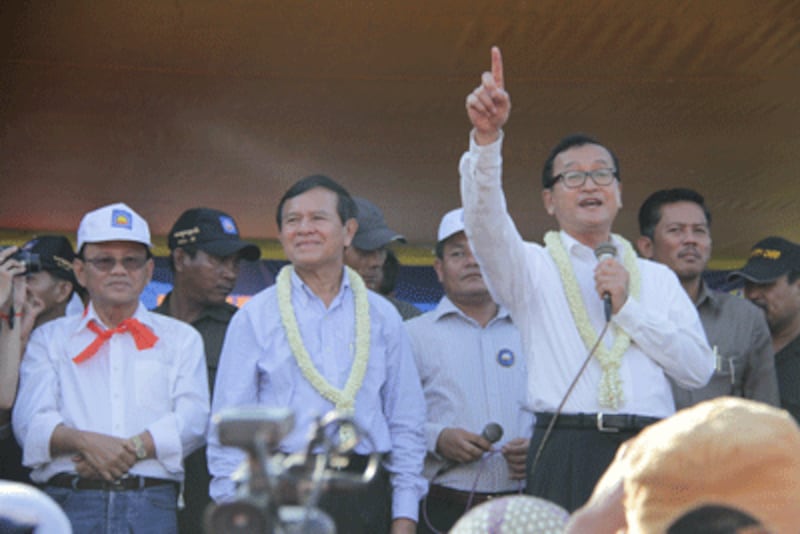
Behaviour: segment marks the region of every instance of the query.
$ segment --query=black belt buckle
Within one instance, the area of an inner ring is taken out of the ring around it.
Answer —
[[[598,431],[608,433],[618,433],[620,428],[605,426],[604,421],[604,415],[602,412],[598,412],[596,416],[596,420],[597,426]]]

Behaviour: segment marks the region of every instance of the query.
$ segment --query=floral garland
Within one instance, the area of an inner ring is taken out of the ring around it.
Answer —
[[[599,335],[592,325],[582,299],[579,286],[566,250],[558,233],[551,231],[545,235],[544,241],[559,271],[570,310],[581,338],[588,351],[595,343]],[[602,374],[598,394],[599,405],[613,409],[617,409],[624,399],[622,383],[619,373],[622,357],[630,345],[630,336],[615,326],[615,340],[610,350],[600,344],[595,353],[602,370]],[[636,255],[630,243],[619,235],[613,234],[614,239],[622,245],[623,253],[623,264],[630,275],[630,295],[638,300],[641,287],[641,278],[636,259]]]
[[[277,278],[277,292],[280,315],[289,346],[303,375],[317,392],[335,405],[336,409],[346,416],[352,416],[355,411],[355,397],[361,387],[366,371],[370,353],[370,323],[369,306],[366,287],[359,275],[349,267],[345,267],[354,296],[355,304],[355,356],[350,373],[344,388],[340,390],[331,385],[315,367],[303,342],[291,298],[291,275],[294,266],[286,265],[280,272]],[[353,438],[353,429],[342,427],[339,432],[342,440]]]

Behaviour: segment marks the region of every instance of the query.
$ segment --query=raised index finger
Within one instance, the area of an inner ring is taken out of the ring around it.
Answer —
[[[491,52],[492,75],[498,88],[504,89],[504,81],[502,57],[499,47],[493,45]]]

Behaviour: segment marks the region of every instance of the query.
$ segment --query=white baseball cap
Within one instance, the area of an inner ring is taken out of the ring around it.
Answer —
[[[457,233],[464,231],[463,208],[459,208],[452,210],[443,216],[438,229],[437,242],[441,242],[447,239]]]
[[[149,248],[152,247],[149,228],[147,222],[137,213],[124,203],[116,203],[99,208],[84,215],[78,228],[77,235],[77,248],[79,252],[84,244],[113,241],[130,241],[143,244]]]

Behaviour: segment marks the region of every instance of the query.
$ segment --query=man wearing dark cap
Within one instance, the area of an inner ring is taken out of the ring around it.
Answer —
[[[260,250],[256,245],[241,240],[235,221],[229,214],[209,208],[193,208],[184,212],[175,223],[168,236],[168,244],[171,252],[170,263],[174,278],[174,288],[155,311],[179,319],[192,325],[199,331],[204,341],[210,390],[213,389],[220,353],[228,324],[237,308],[225,300],[237,284],[240,260],[254,261],[260,259]],[[205,447],[201,447],[185,460],[186,475],[184,491],[185,508],[178,513],[179,531],[185,533],[202,532],[203,509],[211,502],[207,491],[210,481],[206,460]]]
[[[743,268],[730,274],[729,279],[744,279],[744,295],[752,302],[764,311],[772,338],[772,343],[775,354],[775,365],[779,388],[781,407],[792,413],[796,420],[800,421],[800,246],[781,237],[767,237],[757,243],[751,250],[749,260]]]
[[[405,237],[389,228],[381,211],[375,204],[362,197],[352,197],[357,206],[357,216],[358,228],[350,246],[346,248],[344,258],[346,265],[356,270],[360,275],[369,289],[379,292],[383,276],[383,267],[387,257],[387,246],[394,241],[405,243]],[[383,295],[393,303],[404,320],[421,314],[421,311],[411,304],[397,299],[391,296]]]
[[[44,235],[33,239],[23,245],[22,249],[33,254],[38,254],[42,268],[37,272],[30,272],[26,274],[28,300],[33,303],[34,308],[42,307],[35,319],[34,328],[38,326],[66,314],[67,306],[74,292],[83,290],[76,282],[72,266],[74,258],[74,252],[71,244],[66,237],[58,235]]]

